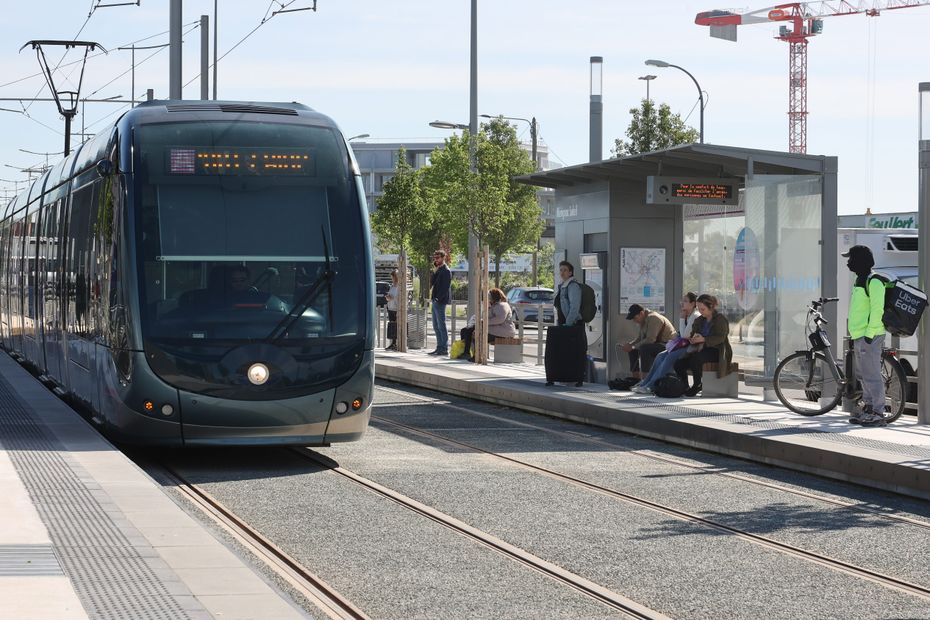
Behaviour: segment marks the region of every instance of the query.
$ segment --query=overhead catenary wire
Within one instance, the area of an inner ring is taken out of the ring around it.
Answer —
[[[208,68],[211,68],[237,48],[268,22],[285,9],[296,2],[298,0],[289,0],[285,1],[279,0],[271,0],[261,21],[250,31],[225,52],[211,63]],[[200,78],[201,73],[199,73],[183,85],[185,88]],[[276,4],[280,7],[275,11],[272,10]]]

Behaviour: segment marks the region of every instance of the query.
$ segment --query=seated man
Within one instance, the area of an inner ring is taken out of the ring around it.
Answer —
[[[639,336],[632,342],[622,345],[622,350],[628,352],[632,371],[634,376],[641,378],[649,371],[656,356],[665,349],[667,343],[677,336],[677,331],[670,321],[663,315],[644,308],[637,303],[630,306],[626,319],[635,321],[640,327]]]

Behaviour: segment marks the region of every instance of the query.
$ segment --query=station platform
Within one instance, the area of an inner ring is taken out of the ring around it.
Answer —
[[[302,618],[307,617],[245,561],[178,505],[164,489],[5,353],[0,353],[0,618],[35,619],[131,618],[135,619],[276,618]]]
[[[746,395],[739,398],[692,398],[668,399],[610,390],[603,384],[585,384],[580,388],[559,384],[546,388],[544,367],[528,364],[490,364],[483,366],[417,351],[405,353],[378,350],[375,358],[377,378],[620,431],[895,492],[930,500],[930,426],[919,426],[913,416],[905,416],[888,427],[866,428],[848,423],[848,415],[839,410],[811,418],[794,414],[777,402],[764,402],[761,396]]]

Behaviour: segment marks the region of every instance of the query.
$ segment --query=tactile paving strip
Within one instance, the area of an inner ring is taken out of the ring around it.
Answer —
[[[6,544],[8,545],[0,545],[0,577],[19,576],[60,576],[64,574],[59,563],[52,546],[43,544],[21,545]]]
[[[663,402],[647,396],[630,398],[622,400],[615,395],[609,395],[582,388],[571,390],[607,403],[624,405],[632,409],[662,409],[661,414],[671,417],[693,417],[712,418],[729,423],[749,426],[770,432],[766,435],[771,436],[771,431],[785,435],[816,435],[818,439],[920,459],[930,459],[930,449],[919,446],[901,444],[840,433],[796,426],[752,417],[759,414],[736,414],[720,413]],[[539,381],[520,379],[513,379],[512,381],[538,387]]]
[[[89,617],[104,619],[121,618],[144,620],[172,620],[191,617],[143,557],[144,548],[134,544],[94,496],[91,487],[81,480],[88,476],[77,463],[69,463],[58,440],[36,419],[5,378],[0,377],[0,438],[49,533],[61,567],[72,583]]]

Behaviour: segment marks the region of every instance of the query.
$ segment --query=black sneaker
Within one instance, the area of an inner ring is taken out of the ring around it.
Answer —
[[[702,385],[699,384],[692,387],[685,391],[684,395],[687,397],[696,397],[702,390]]]

